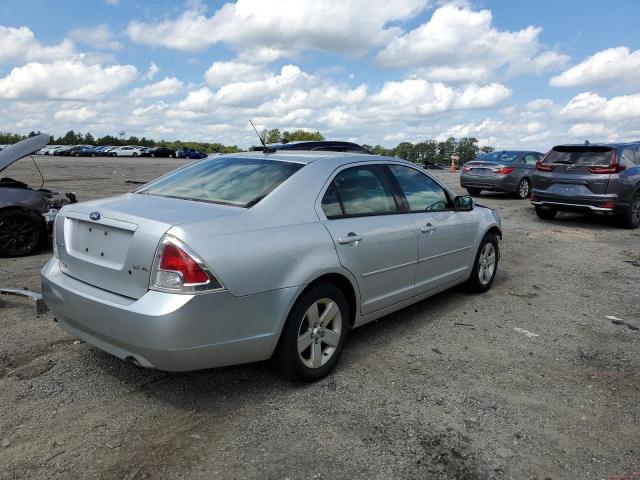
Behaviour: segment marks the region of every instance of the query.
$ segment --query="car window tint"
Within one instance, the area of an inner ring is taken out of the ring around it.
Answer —
[[[634,152],[634,148],[628,148],[623,151],[622,155],[623,161],[622,163],[627,165],[631,165],[636,163]]]
[[[428,176],[412,168],[396,165],[388,165],[391,171],[397,180],[407,199],[410,211],[434,211],[445,210],[449,208],[449,203],[448,198],[443,188]]]
[[[258,202],[303,166],[295,163],[256,159],[234,158],[203,160],[182,168],[143,187],[137,193],[224,204],[246,207],[250,207]]]
[[[535,165],[537,162],[539,157],[535,154],[526,154],[524,158],[525,163],[531,165]]]
[[[341,216],[344,214],[334,187],[332,183],[329,187],[322,200],[322,208],[325,214],[329,218],[333,218]]]
[[[391,191],[380,171],[374,166],[360,166],[346,169],[337,174],[333,181],[347,215],[358,215],[392,213],[399,211]]]

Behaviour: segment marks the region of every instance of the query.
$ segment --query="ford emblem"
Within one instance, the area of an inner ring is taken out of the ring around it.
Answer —
[[[89,214],[89,218],[94,221],[97,221],[101,219],[101,214],[98,212],[92,212]]]

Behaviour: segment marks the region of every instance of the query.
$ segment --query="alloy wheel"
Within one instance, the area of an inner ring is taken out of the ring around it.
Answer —
[[[313,303],[307,310],[301,321],[298,331],[297,346],[299,358],[307,368],[318,368],[324,365],[334,354],[342,336],[342,316],[337,303],[329,298],[323,298]]]
[[[519,184],[518,194],[521,199],[524,199],[528,197],[530,188],[528,180],[524,179]]]
[[[640,225],[640,195],[638,195],[634,200],[634,201],[631,207],[631,218],[632,224],[636,226]]]
[[[36,246],[39,236],[36,225],[27,217],[15,215],[9,215],[0,220],[0,249],[7,254],[17,256],[25,254],[32,250]]]
[[[481,251],[478,262],[478,277],[481,284],[486,285],[491,281],[496,267],[496,261],[497,259],[495,249],[493,243],[487,242]]]

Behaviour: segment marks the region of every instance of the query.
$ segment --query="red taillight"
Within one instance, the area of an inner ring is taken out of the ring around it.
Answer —
[[[611,154],[611,160],[609,166],[597,166],[587,167],[590,173],[597,174],[611,174],[618,173],[626,168],[626,166],[621,164],[617,163],[617,159],[615,150],[613,150]]]
[[[514,168],[510,167],[504,167],[497,169],[493,170],[494,172],[499,174],[504,175],[511,173],[514,171]]]
[[[602,208],[611,209],[615,209],[616,207],[616,203],[614,202],[604,202],[599,206]]]
[[[554,168],[554,166],[545,164],[541,161],[538,161],[536,164],[536,169],[540,171],[552,171]]]
[[[178,272],[182,274],[184,284],[201,284],[205,283],[210,279],[207,275],[190,255],[173,243],[167,243],[162,252],[160,262],[160,269],[165,271]]]
[[[471,170],[471,168],[467,166],[463,166],[461,170],[464,172],[467,172]]]

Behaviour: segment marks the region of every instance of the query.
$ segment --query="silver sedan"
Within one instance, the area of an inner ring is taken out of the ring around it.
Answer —
[[[461,283],[477,293],[487,291],[494,281],[499,261],[500,219],[495,211],[474,204],[470,197],[456,195],[414,164],[391,158],[359,154],[318,152],[262,153],[250,152],[210,158],[185,166],[126,195],[65,206],[57,216],[54,231],[54,255],[42,268],[42,293],[60,326],[73,335],[109,353],[140,366],[171,371],[183,371],[272,359],[283,375],[311,382],[329,373],[337,363],[350,330]]]

